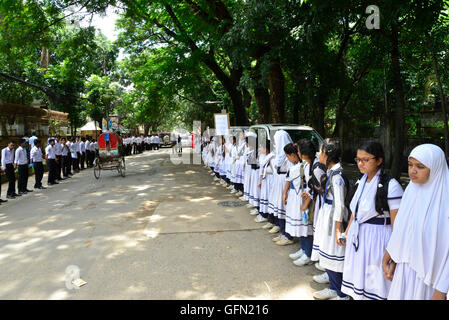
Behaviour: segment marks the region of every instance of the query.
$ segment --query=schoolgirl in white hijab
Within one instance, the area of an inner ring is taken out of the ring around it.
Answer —
[[[293,142],[289,134],[284,130],[279,130],[274,134],[275,158],[275,164],[276,166],[273,181],[273,191],[268,202],[273,206],[271,210],[277,224],[269,232],[273,234],[280,231],[285,232],[285,205],[282,198],[284,189],[286,182],[286,175],[288,170],[292,164],[287,158],[284,149],[286,145]],[[281,235],[272,239],[276,242],[282,239],[285,241],[289,240]]]
[[[244,159],[245,144],[246,144],[245,140],[245,136],[243,131],[242,130],[239,134],[239,138],[237,144],[237,150],[235,170],[235,178],[234,176],[235,182],[235,187],[238,191],[237,195],[239,196],[243,196],[243,187],[244,177],[243,173]]]
[[[246,146],[244,156],[245,163],[244,164],[244,189],[243,196],[245,201],[249,201],[250,197],[251,184],[251,180],[252,172],[251,165],[249,164],[250,158],[254,156],[254,149],[250,146],[248,138],[251,137],[257,137],[257,136],[254,132],[248,131],[246,134]],[[252,206],[248,204],[247,207],[251,206],[252,208]]]
[[[272,219],[269,214],[269,196],[272,192],[274,167],[271,160],[275,158],[275,153],[270,151],[270,141],[266,140],[265,145],[260,145],[262,153],[266,155],[260,163],[260,205],[259,210],[260,214],[255,219],[256,222],[264,222],[268,221],[268,223],[262,227],[264,229],[271,229],[274,225],[272,223]]]
[[[449,171],[443,150],[434,144],[423,144],[413,149],[409,156],[409,173],[411,180],[404,193],[400,207],[394,224],[394,228],[383,261],[384,273],[387,279],[393,278],[388,298],[394,300],[409,300],[446,299],[449,288]]]

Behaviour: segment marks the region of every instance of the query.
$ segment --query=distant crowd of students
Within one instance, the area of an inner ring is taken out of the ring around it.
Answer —
[[[354,186],[349,182],[340,160],[340,148],[336,140],[326,138],[318,148],[311,141],[303,139],[294,143],[286,131],[278,130],[274,136],[274,149],[270,151],[270,143],[259,145],[257,154],[251,139],[256,139],[256,134],[251,132],[241,133],[237,136],[217,136],[203,142],[202,159],[215,179],[245,202],[258,223],[265,223],[263,227],[271,234],[280,233],[272,240],[279,246],[294,245],[299,241],[299,248],[289,256],[296,266],[302,267],[312,264],[323,273],[312,278],[319,283],[329,283],[329,287],[314,293],[316,299],[348,300],[353,299],[383,300],[388,299],[446,299],[449,288],[449,169],[444,153],[440,147],[430,144],[424,144],[413,149],[408,158],[410,182],[404,192],[399,182],[387,174],[384,167],[385,156],[382,145],[374,140],[360,145],[354,160],[360,171],[360,177]]]

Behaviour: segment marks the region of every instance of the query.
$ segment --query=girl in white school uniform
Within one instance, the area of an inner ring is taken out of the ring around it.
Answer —
[[[384,151],[380,142],[370,141],[363,144],[358,148],[355,160],[360,171],[363,175],[357,182],[357,189],[350,204],[351,216],[348,227],[345,232],[346,244],[345,258],[342,287],[342,292],[349,295],[354,299],[361,300],[386,300],[390,289],[390,282],[383,277],[382,266],[382,261],[392,230],[394,220],[402,198],[403,190],[398,181],[388,176],[384,170]],[[340,235],[337,230],[337,239]]]
[[[220,182],[222,185],[226,185],[226,180],[225,182],[226,176],[226,164],[225,160],[226,148],[226,140],[224,136],[221,136],[221,147],[219,155],[220,159],[221,157],[219,169]]]
[[[250,197],[251,179],[251,175],[252,171],[251,167],[250,162],[252,162],[251,157],[253,157],[254,149],[250,146],[249,141],[249,137],[251,136],[255,137],[255,133],[251,132],[247,132],[246,135],[245,141],[246,141],[244,157],[244,168],[243,166],[244,174],[244,188],[243,197],[245,201],[249,201]]]
[[[245,139],[244,133],[243,131],[239,133],[239,138],[236,147],[237,149],[235,171],[235,187],[238,192],[237,195],[239,196],[243,196],[243,190],[244,176],[243,172],[244,162],[244,154],[246,142]]]
[[[250,198],[249,204],[255,207],[250,214],[253,215],[259,215],[260,205],[260,198],[261,190],[260,181],[261,183],[260,176],[260,165],[264,162],[266,155],[259,146],[260,151],[255,164],[251,165],[252,169],[251,183]],[[265,222],[266,221],[260,221]]]
[[[337,142],[331,139],[325,139],[320,147],[319,159],[321,163],[325,164],[327,168],[327,177],[324,186],[323,202],[319,213],[314,236],[312,256],[318,254],[319,256],[319,264],[325,269],[329,279],[330,284],[330,288],[326,288],[313,294],[316,299],[325,300],[325,299],[346,300],[350,298],[347,295],[341,292],[342,278],[345,255],[345,246],[337,245],[336,238],[337,231],[344,233],[343,222],[348,221],[348,213],[345,204],[345,198],[347,190],[346,183],[342,173],[343,168],[340,163],[340,148]]]
[[[271,160],[275,158],[274,152],[270,152],[270,141],[266,139],[265,145],[260,145],[261,153],[265,155],[260,163],[260,177],[259,175],[260,199],[259,214],[254,220],[259,223],[268,221],[269,222],[262,227],[264,229],[270,229],[275,225],[269,219],[269,196],[272,191],[273,181],[273,172],[274,170],[273,163]]]
[[[208,149],[207,154],[207,163],[209,167],[211,170],[211,175],[215,176],[215,170],[214,172],[215,162],[215,152],[214,154],[215,144],[214,137],[211,137],[210,141],[207,148]],[[214,181],[215,179],[217,177],[214,177]]]
[[[385,277],[392,281],[388,299],[395,300],[426,300],[430,299],[441,300],[447,299],[449,284],[449,206],[448,198],[449,192],[449,171],[443,150],[434,144],[423,144],[413,149],[408,158],[408,172],[411,180],[404,193],[383,261],[383,265]]]
[[[283,201],[285,205],[285,230],[284,234],[289,241],[279,241],[276,243],[280,245],[293,244],[292,237],[299,237],[299,227],[302,222],[301,210],[300,209],[302,202],[301,194],[303,187],[302,177],[301,177],[300,173],[304,165],[298,155],[296,144],[290,143],[284,147],[284,151],[288,160],[289,160],[292,165],[288,170],[286,177],[286,182],[283,193]]]
[[[232,162],[231,158],[232,140],[233,136],[228,135],[227,137],[226,135],[225,152],[224,162],[225,172],[225,177],[224,179],[226,183],[226,187],[229,189],[232,189],[231,180],[231,166]]]
[[[222,159],[222,141],[220,136],[217,136],[215,140],[214,155],[214,172],[216,176],[217,179],[213,179],[219,181],[220,179],[220,170]]]
[[[313,184],[312,183],[313,172],[314,165],[316,168],[319,161],[316,157],[316,149],[312,141],[306,139],[302,139],[297,143],[298,150],[298,154],[302,161],[302,170],[300,170],[300,178],[302,182],[300,209],[297,211],[301,212],[302,216],[298,223],[298,236],[300,239],[300,250],[289,257],[294,259],[293,263],[298,266],[304,266],[314,263],[311,259],[313,240],[313,224],[315,220],[315,208],[316,210]]]
[[[268,232],[273,234],[281,231],[280,235],[272,239],[275,242],[281,241],[287,243],[291,241],[285,236],[285,205],[282,198],[284,189],[286,182],[286,174],[292,163],[288,160],[283,148],[288,144],[293,142],[287,131],[279,130],[274,134],[274,141],[276,154],[275,161],[275,169],[273,181],[273,191],[269,200],[271,210],[277,224]]]
[[[230,180],[232,187],[231,193],[234,194],[238,192],[235,177],[236,179],[237,159],[237,141],[235,136],[231,136],[231,141],[230,160]]]
[[[250,178],[249,177],[248,196],[248,202],[247,207],[254,210],[251,211],[251,214],[258,214],[257,210],[258,204],[258,199],[254,193],[254,185],[258,183],[258,178],[256,174],[258,157],[257,152],[257,135],[252,132],[248,132],[248,145],[250,152],[248,155],[247,164],[247,168],[249,168],[249,172]]]

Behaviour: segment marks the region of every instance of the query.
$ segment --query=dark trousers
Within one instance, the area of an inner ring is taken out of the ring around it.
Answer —
[[[27,190],[28,172],[28,164],[23,164],[25,165],[18,165],[18,191],[20,192],[24,192]]]
[[[78,162],[78,158],[72,158],[72,167],[74,172],[78,172],[79,170]]]
[[[8,196],[11,196],[15,194],[15,179],[14,168],[13,164],[6,164],[6,175],[8,179],[9,183],[7,193]]]
[[[278,226],[279,225],[279,221],[278,218],[271,214],[268,214],[268,221],[273,224]]]
[[[56,157],[58,160],[58,162],[56,164],[56,179],[61,180],[62,178],[61,174],[62,170],[62,155],[56,155]]]
[[[57,164],[55,159],[48,159],[47,165],[48,167],[48,184],[51,184],[56,182],[57,174]]]
[[[42,162],[34,162],[35,181],[34,188],[37,188],[42,187],[42,180],[44,172],[44,168]]]
[[[67,162],[66,164],[67,168],[67,172],[70,176],[72,173],[71,169],[72,167],[72,160],[70,152],[67,156]]]
[[[290,240],[292,240],[292,236],[285,231],[285,226],[286,220],[284,219],[278,219],[279,223],[280,230],[282,234],[288,238]]]
[[[70,167],[69,156],[67,155],[62,157],[62,169],[63,175],[64,177],[68,177],[68,175],[70,172]]]
[[[341,297],[346,297],[346,295],[345,294],[341,292],[342,280],[343,273],[341,273],[333,271],[326,269],[326,273],[327,273],[329,277],[330,289],[333,290],[337,291],[338,296]]]
[[[81,153],[80,160],[80,165],[82,170],[84,170],[85,158],[85,153]]]
[[[86,167],[89,168],[90,166],[90,150],[86,150],[85,157],[86,157],[85,162],[86,160]]]
[[[310,258],[311,257],[313,242],[313,237],[311,234],[310,236],[304,237],[300,237],[300,245],[301,249],[305,252],[306,256]]]
[[[77,163],[76,161],[77,167],[78,172],[80,169],[81,157],[81,153],[77,152]]]

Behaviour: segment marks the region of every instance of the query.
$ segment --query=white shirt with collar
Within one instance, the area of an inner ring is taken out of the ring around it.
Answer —
[[[85,143],[86,142],[80,141],[79,145],[80,151],[80,153],[85,153]]]
[[[37,147],[35,146],[31,149],[30,154],[30,160],[34,163],[38,162],[42,162],[42,152],[40,147]]]
[[[67,156],[69,152],[69,148],[67,144],[67,143],[65,144],[61,144],[62,148],[62,156]]]
[[[14,162],[14,149],[10,149],[9,147],[4,147],[6,148],[2,149],[1,156],[1,166],[2,170],[6,170],[6,165],[9,164],[13,164]]]
[[[55,150],[54,146],[53,146],[49,144],[45,149],[46,154],[49,160],[50,159],[55,159],[56,157]]]
[[[14,163],[16,163],[18,165],[24,165],[28,164],[27,154],[26,149],[25,149],[20,146],[16,149]]]
[[[89,146],[91,142],[88,140],[86,140],[85,145],[85,150],[90,150]]]
[[[55,151],[55,155],[57,156],[61,156],[62,154],[62,148],[61,143],[55,140],[55,146],[54,144]]]

